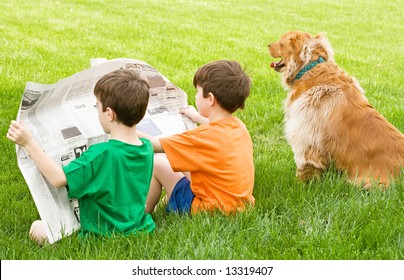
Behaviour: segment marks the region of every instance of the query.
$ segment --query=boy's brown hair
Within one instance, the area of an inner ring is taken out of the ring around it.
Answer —
[[[99,99],[102,104],[102,109],[104,113],[107,107],[109,107],[116,113],[117,121],[127,126],[132,127],[141,121],[145,114],[149,99],[149,91],[150,85],[146,80],[140,77],[140,72],[136,70],[123,69],[117,70],[107,74],[100,78],[96,84],[94,90],[94,95]]]
[[[249,96],[251,81],[250,79],[243,70],[238,62],[227,60],[220,60],[211,62],[199,68],[194,75],[193,84],[195,87],[200,86],[203,90],[203,96],[208,98],[208,93],[211,92],[221,107],[231,113],[235,112],[239,108],[243,109],[245,105],[245,99]]]

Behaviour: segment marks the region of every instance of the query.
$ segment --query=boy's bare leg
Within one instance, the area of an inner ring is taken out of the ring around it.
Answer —
[[[155,207],[159,201],[162,191],[162,187],[160,183],[155,177],[154,172],[153,173],[151,182],[150,187],[146,201],[146,207],[145,212],[150,214],[151,213],[152,213]]]
[[[154,160],[154,164],[153,175],[151,183],[149,192],[146,203],[146,212],[151,213],[158,202],[161,195],[162,188],[164,188],[168,198],[169,199],[173,190],[178,181],[185,175],[181,172],[174,172],[167,158],[162,156],[155,156]]]
[[[45,229],[45,223],[41,220],[37,220],[32,223],[29,233],[30,239],[36,242],[40,245],[43,245],[48,242],[48,238]]]
[[[186,178],[187,176],[187,178],[190,182],[191,180],[190,172],[181,172],[183,173]]]

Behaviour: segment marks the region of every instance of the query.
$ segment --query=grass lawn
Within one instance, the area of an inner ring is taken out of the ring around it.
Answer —
[[[291,30],[301,30],[315,34],[324,32],[334,48],[336,62],[350,74],[357,78],[372,105],[400,130],[404,132],[404,36],[403,1],[351,1],[345,0],[325,1],[265,1],[261,0],[243,1],[165,1],[161,0],[135,1],[34,0],[28,1],[2,0],[0,4],[0,71],[1,129],[0,147],[2,152],[0,164],[0,260],[23,259],[152,259],[201,260],[210,259],[243,260],[250,259],[259,260],[341,260],[404,260],[404,180],[399,181],[384,192],[377,190],[364,191],[345,182],[344,178],[331,169],[319,181],[301,185],[295,178],[295,166],[292,152],[283,135],[283,100],[286,96],[278,74],[268,67],[272,61],[267,50],[268,43],[276,40],[284,33]],[[251,94],[244,110],[237,112],[237,116],[245,122],[253,138],[256,174],[254,193],[257,205],[246,212],[230,217],[219,214],[201,214],[191,217],[166,214],[162,207],[153,216],[158,228],[153,235],[78,240],[77,233],[51,246],[40,247],[28,239],[28,231],[32,221],[39,218],[34,202],[17,165],[14,145],[5,137],[11,119],[15,118],[26,82],[53,83],[89,67],[90,59],[95,57],[115,58],[124,57],[143,60],[152,65],[171,81],[189,94],[189,103],[194,104],[193,74],[199,66],[216,59],[233,59],[240,62],[253,81]]]

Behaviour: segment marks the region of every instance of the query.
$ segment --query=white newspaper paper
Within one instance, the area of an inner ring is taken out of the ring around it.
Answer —
[[[156,137],[160,137],[183,132],[196,126],[191,120],[179,113],[179,109],[187,105],[187,96],[185,92],[173,84],[154,68],[145,62],[138,60],[121,58],[112,60],[100,59],[92,59],[90,68],[61,80],[54,84],[41,84],[28,82],[23,95],[17,118],[27,126],[44,151],[60,165],[64,166],[81,155],[91,145],[99,142],[108,141],[108,136],[104,132],[98,121],[98,115],[95,105],[96,101],[93,91],[95,85],[99,78],[108,73],[118,69],[135,68],[141,71],[141,75],[147,78],[151,86],[149,103],[144,119],[137,125],[137,129]],[[25,149],[16,145],[18,164],[32,195],[41,218],[47,225],[46,229],[49,242],[53,243],[79,229],[80,225],[79,207],[77,201],[68,199],[66,188],[56,188],[50,185],[38,170]]]

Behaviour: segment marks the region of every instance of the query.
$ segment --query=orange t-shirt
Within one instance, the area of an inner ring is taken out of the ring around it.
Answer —
[[[212,210],[216,208],[221,210],[227,213],[245,209],[245,203],[254,204],[255,199],[252,195],[254,184],[253,144],[250,136],[244,124],[237,117],[233,117],[216,121],[179,134],[159,139],[161,144],[174,171],[189,171],[191,176],[191,189],[195,196],[191,208],[192,214],[200,210]]]

